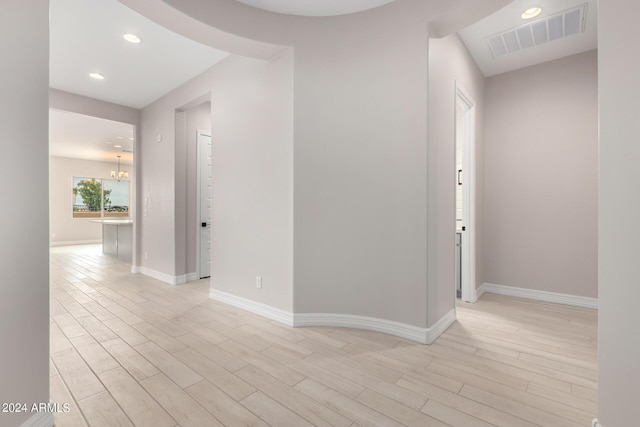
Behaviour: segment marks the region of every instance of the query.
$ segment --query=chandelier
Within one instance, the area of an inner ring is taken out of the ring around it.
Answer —
[[[117,171],[113,170],[111,172],[111,178],[114,178],[118,180],[116,181],[124,180],[128,179],[128,172],[120,170],[120,161],[121,157],[122,156],[118,155]]]

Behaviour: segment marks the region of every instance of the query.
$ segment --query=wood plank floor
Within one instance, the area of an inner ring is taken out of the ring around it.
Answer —
[[[289,328],[208,298],[208,280],[172,287],[145,276],[130,274],[130,266],[100,253],[100,245],[51,248],[51,401],[71,405],[71,412],[55,414],[56,426],[280,426],[446,426],[463,427],[486,426],[516,427],[550,426],[587,427],[596,412],[597,383],[596,336],[597,312],[593,310],[487,294],[476,304],[458,304],[457,321],[433,345],[424,346],[392,336],[360,330],[332,328]]]

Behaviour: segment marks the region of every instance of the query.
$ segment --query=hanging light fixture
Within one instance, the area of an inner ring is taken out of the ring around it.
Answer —
[[[116,181],[124,180],[128,179],[128,172],[120,170],[120,163],[121,155],[118,155],[117,171],[112,170],[111,173],[111,178],[114,178],[118,180]]]

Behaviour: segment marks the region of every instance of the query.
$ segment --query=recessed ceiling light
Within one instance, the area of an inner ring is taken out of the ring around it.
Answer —
[[[120,136],[116,136],[117,139],[121,139],[124,137]]]
[[[111,144],[111,142],[109,141],[105,141],[106,144]]]
[[[543,8],[535,6],[537,7],[532,7],[526,10],[521,14],[521,18],[526,20],[529,19],[533,18],[541,14]]]
[[[132,141],[135,139],[132,137],[128,138]]]
[[[141,40],[138,36],[128,33],[130,34],[124,34],[123,37],[125,40],[131,43],[137,44],[141,42]]]
[[[104,76],[98,73],[90,73],[89,76],[94,79],[99,80],[104,80]]]
[[[122,146],[120,145],[114,145],[115,148],[122,148]]]

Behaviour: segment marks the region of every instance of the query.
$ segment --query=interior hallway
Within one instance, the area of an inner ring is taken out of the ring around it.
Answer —
[[[333,328],[290,328],[208,298],[208,279],[174,287],[145,276],[130,274],[130,265],[102,254],[100,245],[51,248],[51,402],[70,404],[70,412],[55,414],[56,426],[239,426],[455,426],[554,426],[585,427],[596,414],[597,364],[597,314],[594,310],[486,294],[475,305],[457,304],[457,321],[433,345],[425,346],[392,336],[367,331]]]

